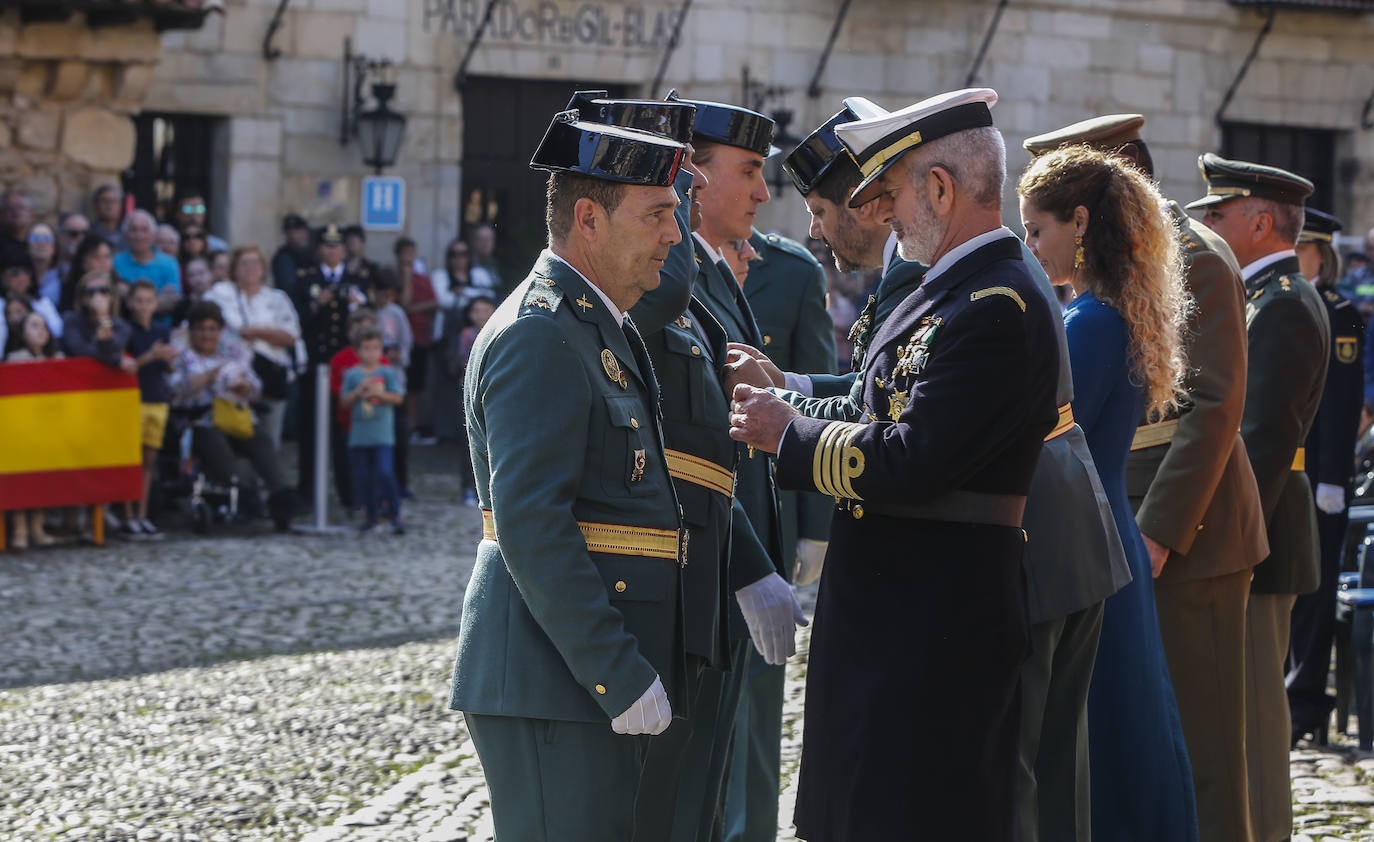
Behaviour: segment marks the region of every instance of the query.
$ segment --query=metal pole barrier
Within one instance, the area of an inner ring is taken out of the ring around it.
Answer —
[[[331,411],[330,378],[329,364],[321,363],[316,366],[315,377],[315,442],[313,510],[313,523],[309,526],[295,526],[295,532],[323,535],[345,533],[348,529],[329,525],[327,518],[327,488],[330,454],[330,415]]]

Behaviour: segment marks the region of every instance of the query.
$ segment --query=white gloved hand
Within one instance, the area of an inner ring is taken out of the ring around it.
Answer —
[[[829,542],[812,539],[800,538],[797,545],[793,583],[797,585],[807,585],[817,580],[821,573]]]
[[[639,699],[629,708],[611,721],[611,729],[618,734],[639,735],[643,734],[656,735],[662,733],[671,723],[672,713],[665,689],[657,674],[652,684]]]
[[[1344,510],[1346,506],[1345,489],[1334,484],[1318,483],[1316,489],[1316,505],[1319,510],[1328,514],[1337,514]]]
[[[735,595],[755,646],[768,664],[779,665],[796,652],[795,627],[809,624],[791,587],[777,573],[770,573],[754,583],[737,590]]]

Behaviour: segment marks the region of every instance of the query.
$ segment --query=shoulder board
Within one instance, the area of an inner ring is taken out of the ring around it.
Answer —
[[[522,300],[520,314],[542,311],[551,313],[556,311],[565,298],[562,289],[543,278],[536,276]]]
[[[1351,301],[1333,290],[1327,289],[1321,292],[1326,299],[1335,309],[1339,309],[1351,306]]]
[[[775,233],[770,233],[764,238],[768,245],[784,253],[802,260],[810,264],[819,265],[819,263],[806,247],[799,242]]]
[[[1012,299],[1019,307],[1023,313],[1027,310],[1026,305],[1024,300],[1019,293],[1009,287],[1001,286],[994,286],[970,293],[970,302],[975,302],[988,297],[1001,295]]]

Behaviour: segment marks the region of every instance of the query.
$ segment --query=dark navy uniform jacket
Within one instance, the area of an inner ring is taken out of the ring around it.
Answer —
[[[347,323],[354,294],[367,294],[362,279],[345,269],[337,283],[329,284],[317,265],[298,279],[292,298],[301,322],[302,335],[311,364],[328,363],[335,354],[349,344]],[[327,303],[318,305],[319,294],[326,289],[332,290],[334,297]]]
[[[1328,289],[1321,292],[1331,326],[1331,349],[1325,384],[1316,418],[1305,442],[1305,469],[1312,484],[1325,483],[1345,488],[1350,482],[1354,467],[1354,451],[1362,405],[1364,324],[1352,302],[1335,291]]]
[[[932,838],[1010,839],[1013,835],[1019,712],[1019,670],[1029,645],[1029,622],[1021,560],[1026,540],[1020,528],[889,516],[868,510],[884,504],[928,503],[955,491],[1027,495],[1044,438],[1055,426],[1059,352],[1051,313],[1022,259],[1022,245],[1007,231],[956,261],[902,302],[874,338],[863,377],[863,405],[880,419],[865,424],[800,417],[789,425],[778,453],[778,482],[785,488],[821,489],[847,499],[834,518],[810,647],[804,744],[796,819],[799,837],[811,839],[888,839],[896,828],[920,827]],[[980,803],[967,803],[966,794],[976,788]]]

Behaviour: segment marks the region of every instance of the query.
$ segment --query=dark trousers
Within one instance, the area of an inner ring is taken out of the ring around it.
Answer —
[[[1289,640],[1289,622],[1295,598],[1292,594],[1252,593],[1247,606],[1246,629],[1246,745],[1247,769],[1253,825],[1258,842],[1282,842],[1292,835],[1292,800],[1289,761],[1291,719],[1284,684],[1284,666]]]
[[[377,523],[380,508],[384,503],[393,523],[400,524],[400,500],[393,462],[393,447],[386,445],[350,447],[348,451],[353,489],[356,493],[355,498],[365,506],[367,526]]]
[[[1252,822],[1246,758],[1246,620],[1252,570],[1248,568],[1224,576],[1174,583],[1155,583],[1155,593],[1161,632],[1194,778],[1200,839],[1209,842],[1252,842],[1256,838]]]
[[[299,385],[298,439],[299,445],[297,490],[306,499],[313,497],[315,465],[316,383],[316,366],[312,363],[298,381]],[[336,493],[342,506],[350,507],[355,503],[350,492],[348,462],[347,434],[339,424],[337,412],[337,398],[332,397],[328,408],[330,433],[330,456]]]
[[[664,842],[672,836],[674,811],[682,785],[682,779],[688,772],[685,760],[688,748],[703,719],[703,707],[714,707],[715,700],[703,698],[703,674],[706,668],[704,659],[688,654],[687,690],[689,705],[686,718],[675,718],[664,732],[650,738],[636,804],[635,842]]]
[[[782,710],[785,680],[785,665],[769,665],[756,653],[751,659],[745,688],[740,699],[726,789],[723,839],[727,842],[772,842],[778,833],[778,803],[780,787],[780,753]]]
[[[1292,611],[1290,641],[1285,682],[1290,709],[1292,731],[1296,735],[1317,730],[1326,723],[1335,701],[1326,691],[1333,643],[1337,590],[1348,517],[1345,511],[1335,515],[1317,512],[1321,549],[1321,581],[1317,591],[1298,597]]]
[[[251,439],[242,439],[231,437],[212,427],[194,427],[192,442],[192,448],[207,476],[216,483],[228,484],[236,479],[246,480],[249,478],[238,476],[237,461],[240,457],[247,459],[252,466],[254,471],[271,492],[275,492],[285,487],[286,483],[271,441],[264,432],[256,431]]]
[[[1018,782],[1018,812],[1023,842],[1088,842],[1091,836],[1090,788],[1087,702],[1104,614],[1102,602],[1068,616],[1036,624],[1031,628],[1031,652],[1021,671],[1023,699]]]
[[[395,469],[395,475],[398,487],[403,490],[408,489],[409,485],[408,457],[409,447],[408,439],[410,434],[409,421],[403,405],[394,407],[393,416],[394,421],[393,426],[395,442],[393,454]]]
[[[503,842],[630,842],[633,834],[635,803],[649,737],[614,734],[608,721],[593,723],[463,714],[483,766],[490,799],[496,838]]]

